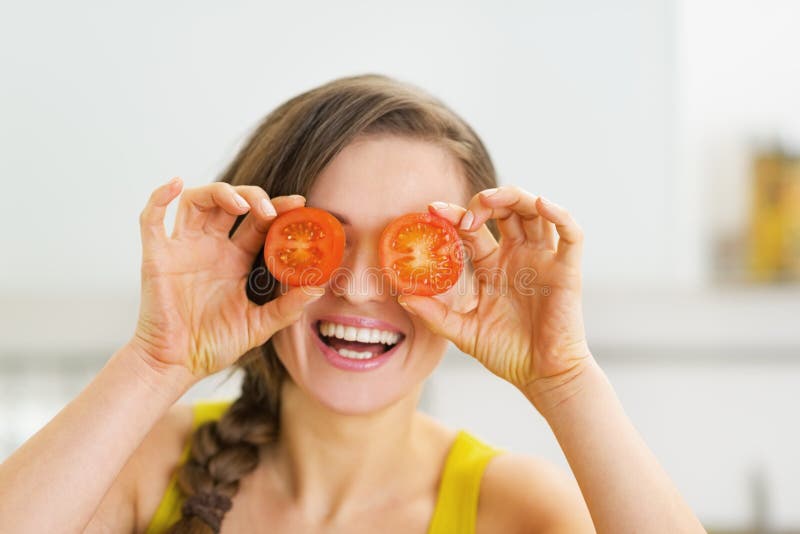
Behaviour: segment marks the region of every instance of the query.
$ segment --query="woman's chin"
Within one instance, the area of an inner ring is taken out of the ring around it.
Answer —
[[[381,411],[404,396],[403,394],[390,397],[384,392],[373,391],[368,388],[344,390],[340,386],[330,388],[316,388],[312,390],[318,402],[331,411],[341,415],[367,415]]]
[[[329,410],[342,415],[363,415],[378,412],[402,399],[415,390],[424,377],[417,381],[413,380],[403,372],[402,366],[383,366],[370,371],[354,371],[344,370],[330,364],[324,356],[313,350],[308,352],[312,360],[303,365],[297,366],[291,365],[286,367],[294,382],[309,396]]]
[[[426,358],[409,359],[413,351],[410,339],[406,339],[384,353],[377,354],[375,359],[351,360],[340,354],[334,354],[332,348],[315,336],[304,339],[298,334],[295,347],[302,346],[302,350],[280,346],[279,354],[301,355],[299,359],[289,358],[283,362],[292,380],[307,397],[332,412],[343,415],[365,415],[379,412],[411,395],[418,396],[421,386],[445,354],[446,342],[442,341],[441,346],[425,346]]]

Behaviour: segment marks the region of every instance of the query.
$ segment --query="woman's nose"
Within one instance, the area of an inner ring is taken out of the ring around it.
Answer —
[[[380,264],[377,239],[369,242],[360,242],[346,250],[341,265],[334,273],[330,281],[331,290],[334,294],[355,304],[371,301],[386,301],[390,295],[389,281]]]

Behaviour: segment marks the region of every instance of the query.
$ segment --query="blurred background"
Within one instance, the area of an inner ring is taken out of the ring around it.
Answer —
[[[584,308],[590,345],[639,430],[710,532],[800,532],[800,126],[800,2],[771,0],[649,0],[397,3],[342,1],[334,3],[214,2],[4,2],[0,8],[0,176],[2,180],[0,240],[0,460],[8,455],[77,395],[133,331],[138,311],[140,252],[138,217],[152,188],[179,174],[190,187],[213,181],[263,115],[293,95],[339,76],[376,71],[419,85],[440,97],[470,122],[488,146],[504,183],[514,183],[568,207],[586,231]],[[566,461],[542,417],[512,388],[454,349],[427,384],[422,408],[454,426],[465,427],[498,446],[544,457],[567,469]],[[181,401],[238,395],[238,381],[220,373],[195,386]]]

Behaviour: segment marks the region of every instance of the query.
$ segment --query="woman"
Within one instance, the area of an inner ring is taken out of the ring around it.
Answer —
[[[498,187],[490,156],[472,129],[442,103],[418,89],[380,75],[341,78],[293,98],[267,116],[217,183],[183,191],[171,238],[162,224],[167,206],[183,190],[178,177],[154,190],[140,217],[143,248],[141,309],[136,330],[82,393],[0,466],[0,529],[4,532],[349,532],[540,532],[704,532],[700,525],[631,424],[586,344],[581,309],[581,230],[565,209],[515,187]],[[519,390],[551,425],[578,483],[541,460],[500,451],[465,432],[455,432],[416,410],[423,382],[443,357],[448,340]],[[387,224],[402,214],[426,210],[455,224],[471,260],[458,285],[437,297],[395,296],[368,273],[378,266],[378,238]],[[304,204],[327,210],[343,220],[347,243],[341,272],[350,274],[348,283],[264,292],[261,252],[266,233],[276,215]],[[393,351],[376,366],[368,364],[385,346],[354,367],[330,355],[331,334],[346,327],[376,328]],[[172,406],[197,380],[231,366],[244,370],[241,396],[233,402]]]

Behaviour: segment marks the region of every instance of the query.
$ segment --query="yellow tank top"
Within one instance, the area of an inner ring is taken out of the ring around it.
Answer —
[[[480,483],[484,469],[491,458],[504,451],[485,444],[464,430],[459,430],[446,458],[438,491],[438,496],[434,511],[428,530],[428,534],[474,534]],[[166,491],[145,533],[150,534],[160,534],[164,532],[180,518],[183,495],[177,485],[176,473],[173,473]],[[193,403],[193,430],[206,421],[218,419],[226,410],[233,400],[212,400]],[[178,465],[187,461],[190,454],[190,443],[186,443]]]

